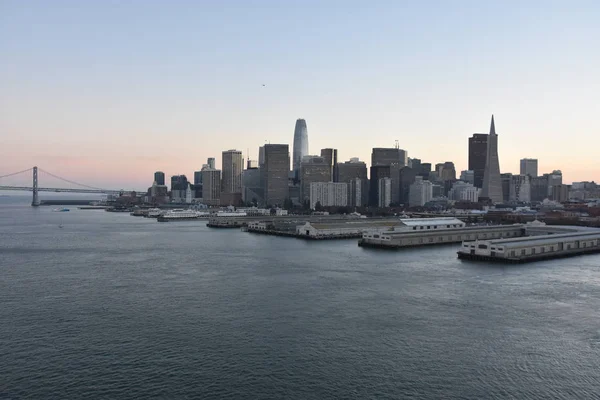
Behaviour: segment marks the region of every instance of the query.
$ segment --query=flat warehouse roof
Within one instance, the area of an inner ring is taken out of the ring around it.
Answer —
[[[556,234],[540,236],[526,237],[488,240],[478,240],[481,241],[485,241],[492,245],[502,245],[521,244],[525,245],[532,244],[547,244],[555,243],[562,240],[569,239],[575,240],[582,239],[582,240],[589,239],[600,239],[600,230],[597,232],[585,232],[562,234]]]

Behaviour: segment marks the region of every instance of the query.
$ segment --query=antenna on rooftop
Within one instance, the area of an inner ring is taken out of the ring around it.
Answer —
[[[395,149],[399,149],[399,141],[397,140],[395,140]]]

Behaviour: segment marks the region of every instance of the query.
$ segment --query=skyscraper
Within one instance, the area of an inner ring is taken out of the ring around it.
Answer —
[[[243,163],[242,152],[238,150],[228,150],[222,152],[222,173],[221,177],[222,181],[222,187],[221,191],[224,193],[242,193],[242,177]]]
[[[356,186],[356,178],[360,179],[360,197],[354,201],[353,206],[362,206],[368,204],[368,187],[367,168],[366,164],[357,158],[354,158],[349,161],[342,163],[338,163],[337,168],[338,182],[342,182],[347,183],[352,182]],[[352,192],[355,196],[357,192],[356,189]]]
[[[538,159],[533,159],[525,158],[520,160],[520,174],[523,175],[528,175],[532,177],[537,177],[538,175]]]
[[[221,180],[221,171],[209,168],[202,170],[202,176],[203,188],[202,192],[203,196],[203,203],[207,205],[216,206],[220,204]]]
[[[164,172],[160,171],[158,171],[154,173],[154,183],[155,181],[157,185],[165,185],[165,176]]]
[[[286,144],[264,144],[264,164],[261,168],[261,179],[264,192],[264,201],[266,205],[277,205],[282,206],[285,199],[289,197],[288,178],[290,167],[289,146]]]
[[[386,177],[391,178],[391,165],[379,165],[377,166],[371,166],[370,169],[369,202],[369,206],[379,207],[379,180]]]
[[[388,166],[394,163],[397,163],[401,166],[407,166],[408,162],[407,152],[405,150],[397,148],[372,148],[372,157],[371,166]]]
[[[300,173],[301,188],[300,197],[300,201],[309,200],[311,191],[311,184],[317,182],[332,182],[331,175],[332,171],[331,166],[324,157],[314,156],[305,156],[301,164]]]
[[[487,144],[486,160],[483,183],[482,193],[481,197],[488,198],[494,203],[501,203],[503,200],[503,193],[502,182],[500,172],[498,150],[498,136],[495,130],[494,118],[492,114],[490,129]]]
[[[483,188],[483,182],[486,160],[487,148],[488,134],[475,133],[472,137],[469,138],[469,150],[468,169],[474,172],[474,185],[479,188]]]
[[[331,181],[336,182],[338,177],[337,174],[337,149],[327,148],[321,150],[321,157],[323,157],[326,163],[330,166],[330,171]]]
[[[211,157],[207,159],[207,163],[209,168],[212,169],[216,169],[215,166],[215,158],[213,157]]]
[[[297,179],[299,176],[299,172],[302,160],[303,157],[309,154],[308,147],[308,138],[306,121],[303,119],[297,119],[295,126],[294,134],[293,149],[293,169],[294,175]]]

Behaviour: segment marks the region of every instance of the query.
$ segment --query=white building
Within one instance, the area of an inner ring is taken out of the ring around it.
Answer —
[[[378,179],[378,207],[388,207],[392,201],[392,180],[388,177]]]
[[[188,183],[185,193],[185,201],[187,204],[191,204],[193,201],[194,197],[194,193],[191,188],[191,185]]]
[[[449,192],[448,197],[450,200],[459,201],[469,201],[474,203],[478,202],[479,196],[479,188],[473,186],[473,184],[460,181],[456,181]]]
[[[315,208],[317,201],[324,207],[333,206],[347,206],[348,194],[348,186],[346,183],[328,182],[312,182],[310,185],[310,205],[311,209]]]
[[[531,189],[529,175],[512,175],[511,177],[509,195],[509,201],[524,202],[531,202]]]
[[[411,207],[422,206],[433,199],[433,186],[431,182],[423,179],[423,177],[417,176],[414,183],[410,185],[409,192],[409,206]]]

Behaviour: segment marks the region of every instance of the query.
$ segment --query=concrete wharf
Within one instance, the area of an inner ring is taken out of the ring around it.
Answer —
[[[492,261],[514,263],[518,263],[574,256],[595,253],[600,253],[600,229],[569,233],[562,233],[518,238],[483,240],[478,240],[471,242],[464,242],[457,254],[460,259],[483,261]]]

